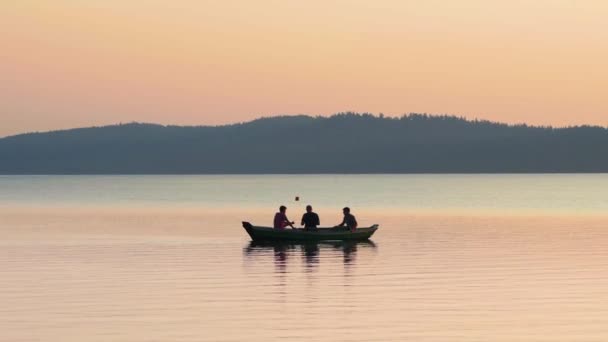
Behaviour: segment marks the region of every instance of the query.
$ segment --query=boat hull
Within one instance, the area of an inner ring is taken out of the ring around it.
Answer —
[[[254,226],[248,222],[243,222],[243,227],[254,241],[342,241],[361,241],[368,240],[375,232],[378,228],[378,224],[370,227],[363,228],[359,228],[352,232],[342,227],[338,228],[320,228],[315,231],[308,231],[301,229],[285,229],[281,230],[268,227],[264,227]]]

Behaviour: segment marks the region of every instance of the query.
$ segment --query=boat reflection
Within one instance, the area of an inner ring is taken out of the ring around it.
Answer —
[[[268,255],[271,251],[274,255],[275,263],[278,268],[283,268],[287,264],[288,258],[300,256],[308,266],[314,266],[320,262],[320,255],[325,254],[326,257],[334,257],[338,255],[337,251],[342,253],[344,264],[350,264],[356,260],[357,251],[362,248],[374,250],[378,247],[374,242],[368,240],[366,241],[320,241],[316,242],[252,241],[244,248],[244,252],[245,256]]]

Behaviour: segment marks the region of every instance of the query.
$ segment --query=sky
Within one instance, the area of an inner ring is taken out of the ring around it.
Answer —
[[[608,0],[369,0],[258,0],[254,1],[210,0],[9,0],[0,2],[0,135],[136,121],[186,125],[212,125],[246,121],[262,116],[299,114],[326,115],[347,110],[395,115],[412,112],[454,115],[505,122],[561,126],[580,124],[608,125]]]

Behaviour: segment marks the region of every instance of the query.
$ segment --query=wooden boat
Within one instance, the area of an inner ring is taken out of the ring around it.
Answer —
[[[360,241],[369,239],[379,227],[377,224],[363,228],[358,228],[353,232],[347,230],[343,227],[319,228],[315,231],[309,231],[302,229],[294,229],[288,228],[281,230],[268,227],[254,226],[248,222],[242,222],[243,227],[254,241],[321,241],[325,240],[352,241]]]

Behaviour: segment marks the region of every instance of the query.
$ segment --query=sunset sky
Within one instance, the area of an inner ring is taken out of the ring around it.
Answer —
[[[608,1],[602,0],[382,0],[232,1],[180,0],[14,0],[0,2],[0,136],[26,132],[135,121],[169,124],[218,124],[249,120],[261,116],[302,113],[322,116],[348,110],[398,115],[409,112],[443,113],[507,122],[555,125],[592,124],[608,126]]]

